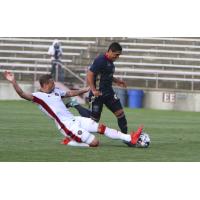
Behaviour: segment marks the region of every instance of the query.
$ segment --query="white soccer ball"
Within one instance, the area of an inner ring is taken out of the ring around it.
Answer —
[[[148,134],[144,132],[142,132],[137,142],[136,147],[145,148],[149,147],[149,146],[151,142],[150,138]]]

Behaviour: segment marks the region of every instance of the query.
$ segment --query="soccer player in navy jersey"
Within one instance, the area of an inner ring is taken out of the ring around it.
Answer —
[[[107,52],[98,56],[90,67],[88,71],[87,76],[88,83],[91,89],[89,97],[91,101],[92,110],[91,111],[91,117],[93,120],[98,122],[100,119],[104,103],[108,109],[116,116],[120,130],[124,133],[127,134],[128,130],[127,126],[127,122],[120,100],[115,93],[112,87],[113,82],[117,84],[118,86],[126,88],[126,83],[122,80],[118,79],[114,77],[115,67],[114,62],[118,59],[122,52],[122,48],[120,44],[116,42],[113,42],[109,47]]]

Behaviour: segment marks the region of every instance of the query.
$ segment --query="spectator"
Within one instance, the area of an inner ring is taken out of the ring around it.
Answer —
[[[49,48],[48,53],[51,57],[51,66],[52,64],[51,73],[52,77],[57,81],[61,81],[62,83],[64,80],[64,73],[62,69],[62,64],[61,59],[62,55],[63,51],[62,53],[62,48],[60,43],[56,38],[53,42],[53,43]]]

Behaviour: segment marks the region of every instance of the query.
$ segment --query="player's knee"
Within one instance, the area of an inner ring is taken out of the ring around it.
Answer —
[[[99,145],[99,140],[98,142],[97,138],[93,138],[95,139],[88,145],[91,147],[98,147]]]
[[[121,109],[119,110],[114,113],[117,118],[120,118],[125,116],[123,109]]]
[[[99,124],[98,129],[98,133],[103,134],[105,133],[106,126],[103,124]]]

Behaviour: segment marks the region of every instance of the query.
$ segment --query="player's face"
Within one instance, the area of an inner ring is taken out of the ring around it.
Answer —
[[[117,60],[121,54],[120,50],[119,52],[114,52],[110,51],[109,54],[110,61],[111,59],[113,62]]]
[[[48,89],[49,92],[53,90],[55,88],[55,84],[53,79],[50,79],[47,85]]]

